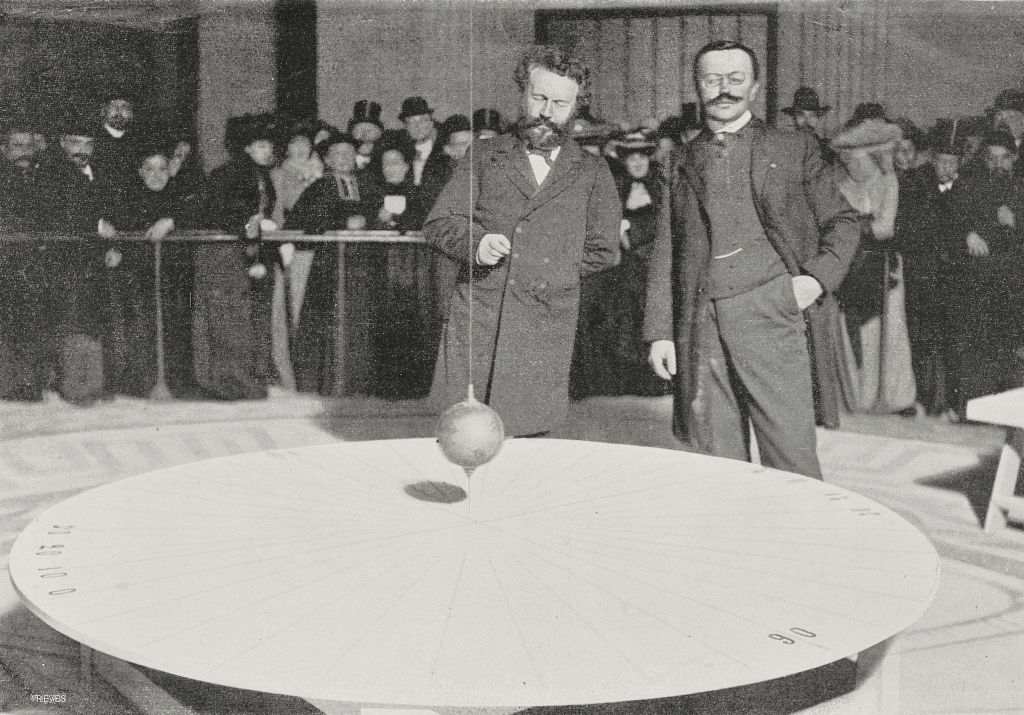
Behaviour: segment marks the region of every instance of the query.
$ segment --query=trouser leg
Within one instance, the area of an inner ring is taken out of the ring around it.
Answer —
[[[764,465],[821,479],[821,470],[817,455],[811,372],[803,315],[796,303],[790,276],[784,275],[760,287],[734,297],[715,301],[720,335],[738,384],[734,389],[750,418]]]
[[[692,419],[692,443],[697,450],[711,455],[748,461],[750,457],[747,421],[733,388],[734,379],[721,337],[715,301],[710,301],[705,308],[706,313],[698,323],[700,352],[701,358],[698,368],[695,393],[691,401]]]

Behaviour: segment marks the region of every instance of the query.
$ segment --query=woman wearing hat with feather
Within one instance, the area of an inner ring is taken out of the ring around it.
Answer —
[[[839,189],[861,216],[861,250],[838,292],[846,334],[841,335],[839,369],[842,392],[848,410],[858,412],[893,413],[914,409],[915,393],[905,315],[901,257],[892,248],[898,199],[898,185],[893,158],[897,141],[901,138],[900,128],[888,121],[882,106],[876,103],[862,103],[856,107],[853,117],[831,142],[832,149],[838,153]]]

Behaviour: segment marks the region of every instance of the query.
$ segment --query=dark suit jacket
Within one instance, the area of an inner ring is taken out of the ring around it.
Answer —
[[[366,219],[366,225],[369,229],[378,211],[373,207],[374,197],[366,181],[359,176],[355,177],[360,197],[360,201],[347,201],[340,198],[337,179],[331,174],[327,174],[312,184],[302,193],[289,215],[289,225],[311,234],[320,234],[330,230],[345,230],[348,217],[362,214]]]
[[[461,265],[439,356],[449,403],[464,399],[469,377],[467,360],[470,310],[469,267],[484,234],[501,233],[511,240],[512,253],[493,267],[473,266],[473,377],[477,399],[486,400],[504,419],[507,434],[529,434],[551,429],[563,416],[568,402],[568,377],[577,319],[581,276],[613,266],[618,258],[620,201],[606,162],[583,152],[573,140],[566,143],[539,190],[523,145],[510,135],[475,143],[473,153],[460,163],[427,220],[424,231],[428,242]]]
[[[808,274],[816,278],[825,290],[821,306],[839,286],[855,255],[860,232],[857,214],[839,192],[830,166],[824,159],[816,139],[807,133],[772,129],[756,118],[750,122],[753,133],[751,176],[754,203],[766,235],[792,275]],[[644,333],[645,340],[675,340],[677,359],[675,430],[682,439],[688,439],[691,402],[701,356],[698,349],[697,322],[708,299],[707,281],[711,251],[709,219],[705,209],[706,196],[702,170],[695,162],[697,143],[709,141],[710,134],[706,132],[680,151],[661,209],[657,239],[650,266]],[[813,309],[807,309],[812,342],[827,343],[827,322],[814,320]],[[829,370],[817,369],[817,380],[830,380]]]

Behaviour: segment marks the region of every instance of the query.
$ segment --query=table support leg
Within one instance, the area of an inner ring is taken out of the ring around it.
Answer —
[[[861,652],[856,659],[856,685],[852,691],[809,708],[799,711],[801,715],[875,715],[900,712],[900,660],[898,636],[894,636]]]
[[[1010,428],[1007,433],[1006,442],[1003,446],[984,522],[984,531],[989,532],[994,532],[1005,528],[1007,524],[1007,514],[1005,502],[1013,500],[1014,494],[1024,452],[1024,430],[1016,428]]]
[[[84,644],[79,643],[79,673],[81,681],[88,686],[92,685],[93,675],[93,650]]]

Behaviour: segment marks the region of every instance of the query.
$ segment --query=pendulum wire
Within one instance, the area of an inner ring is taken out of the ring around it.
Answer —
[[[467,392],[469,401],[475,399],[474,395],[473,370],[474,365],[473,340],[473,296],[474,278],[473,274],[475,259],[473,247],[473,217],[475,205],[474,198],[474,177],[475,173],[474,152],[475,137],[471,136],[469,148],[469,188],[468,233],[469,284],[468,293],[469,304],[468,317],[468,381]],[[471,134],[476,134],[472,131],[474,66],[473,62],[474,50],[473,41],[474,37],[473,18],[473,0],[468,3],[469,37],[469,83],[468,108],[467,115],[471,121]],[[472,520],[471,478],[467,471],[467,505],[470,517]]]
[[[468,228],[469,278],[468,299],[469,303],[467,344],[468,350],[468,399],[474,399],[473,376],[474,359],[473,346],[473,296],[474,278],[473,274],[475,259],[473,247],[474,182],[475,167],[474,160],[474,137],[471,137],[469,148],[469,197]],[[469,104],[467,116],[473,118],[473,57],[474,53],[473,40],[473,4],[472,0],[468,4],[469,34]]]

